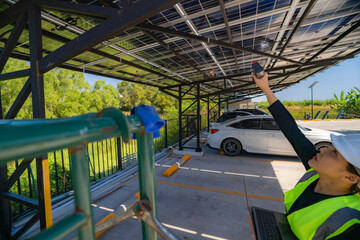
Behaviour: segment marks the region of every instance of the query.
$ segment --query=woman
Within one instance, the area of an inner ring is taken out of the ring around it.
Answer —
[[[314,146],[301,132],[298,128],[294,119],[273,93],[268,84],[268,76],[266,72],[263,78],[259,79],[252,73],[252,77],[265,94],[270,105],[268,108],[281,130],[293,147],[305,167],[307,171],[293,189],[285,193],[284,201],[286,209],[286,215],[292,230],[299,239],[360,239],[360,197],[359,193],[360,181],[360,134],[344,135],[331,135],[332,142],[334,147],[324,148],[317,151]]]

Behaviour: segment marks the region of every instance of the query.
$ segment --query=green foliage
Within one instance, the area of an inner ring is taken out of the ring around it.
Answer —
[[[295,106],[294,102],[292,101],[284,101],[282,102],[284,106]]]
[[[68,117],[91,112],[96,112],[106,107],[120,107],[120,102],[118,91],[111,85],[106,85],[103,80],[96,81],[93,88],[86,82],[83,74],[78,72],[62,69],[55,69],[43,75],[44,77],[45,112],[46,118],[53,118]],[[27,78],[8,80],[0,82],[3,113],[7,113],[27,79]],[[9,60],[4,69],[4,73],[29,68],[29,66],[23,61],[12,59]],[[32,118],[32,110],[31,95],[30,95],[16,117],[16,119],[28,119]]]
[[[269,103],[267,102],[259,102],[257,106],[262,109],[267,109],[269,107]]]
[[[139,84],[136,84],[128,82],[123,81],[118,83],[117,87],[120,103],[120,109],[125,111],[129,111],[134,106],[138,106],[142,104],[151,105],[158,111],[162,113],[168,108],[172,108],[174,104],[172,103],[174,102],[173,98],[161,92],[156,88]]]
[[[360,89],[356,87],[355,87],[349,91],[345,97],[344,91],[341,91],[339,98],[335,93],[334,96],[335,97],[334,106],[331,108],[337,111],[344,110],[344,113],[347,114],[356,115],[360,115]]]

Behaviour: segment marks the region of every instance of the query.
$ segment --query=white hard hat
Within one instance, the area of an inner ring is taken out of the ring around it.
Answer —
[[[341,154],[345,159],[347,161],[353,165],[358,173],[360,174],[360,134],[349,134],[345,135],[331,134],[331,140],[333,144],[333,145]]]

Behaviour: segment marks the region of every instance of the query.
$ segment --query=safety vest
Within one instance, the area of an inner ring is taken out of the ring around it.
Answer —
[[[311,205],[295,211],[287,215],[287,218],[292,230],[297,237],[302,240],[308,239],[319,240],[328,239],[342,233],[354,224],[360,224],[360,196],[358,192],[357,194],[330,198],[311,204]],[[319,178],[319,174],[313,169],[309,169],[299,181],[295,187],[292,190],[285,192],[284,202],[286,209],[286,213],[288,213],[292,205],[310,184]]]

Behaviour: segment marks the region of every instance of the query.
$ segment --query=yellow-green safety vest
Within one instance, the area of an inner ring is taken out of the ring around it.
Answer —
[[[328,239],[342,233],[354,224],[360,224],[360,195],[358,193],[352,195],[333,197],[311,204],[311,205],[295,211],[287,215],[287,218],[292,230],[297,237],[302,240],[308,239],[319,240]],[[285,192],[284,202],[286,209],[287,214],[293,204],[310,184],[319,178],[319,174],[313,169],[309,169],[292,190]]]

